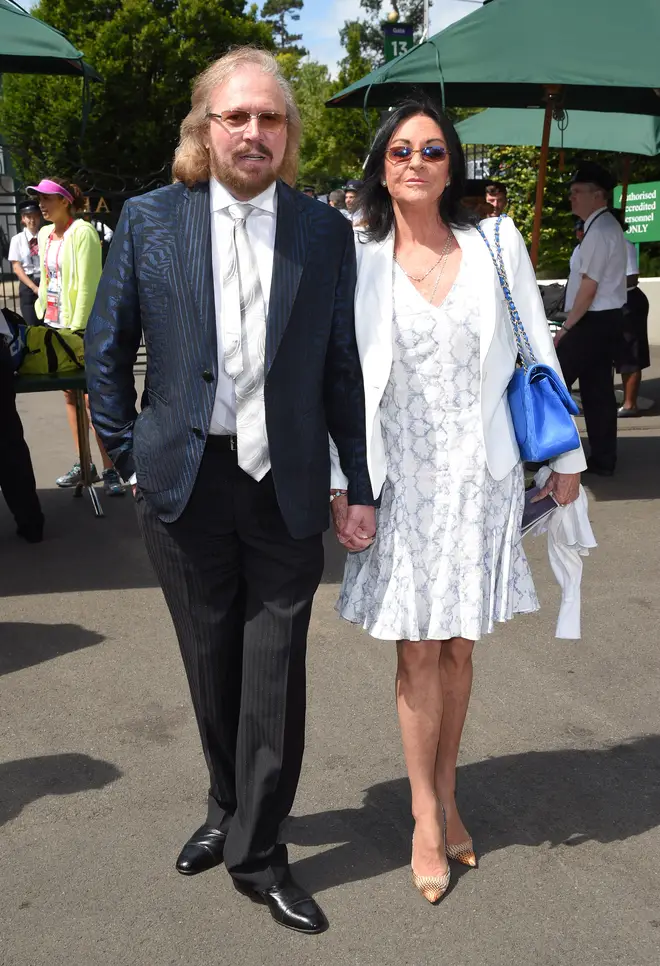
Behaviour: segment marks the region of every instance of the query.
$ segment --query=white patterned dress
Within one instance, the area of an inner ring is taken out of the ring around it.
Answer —
[[[531,574],[521,543],[520,528],[524,499],[524,475],[521,463],[502,481],[494,481],[487,468],[480,409],[480,321],[470,283],[462,263],[455,283],[441,306],[433,308],[417,291],[398,266],[394,272],[393,370],[381,402],[381,420],[387,458],[387,472],[375,541],[365,552],[349,555],[337,607],[343,618],[362,625],[372,636],[385,640],[442,640],[458,636],[475,641],[514,614],[539,609]]]

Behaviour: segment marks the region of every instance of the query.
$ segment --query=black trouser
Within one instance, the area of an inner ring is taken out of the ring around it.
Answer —
[[[579,379],[581,399],[590,447],[590,464],[612,471],[616,466],[617,445],[617,408],[613,378],[613,362],[622,337],[623,323],[623,311],[619,309],[587,313],[559,342],[557,352],[566,384],[570,387]]]
[[[22,424],[16,408],[13,367],[5,341],[0,335],[0,488],[8,506],[16,521],[18,527],[38,527],[43,520],[29,449],[25,441]]]
[[[29,287],[22,282],[19,282],[19,298],[21,313],[23,319],[27,325],[34,326],[41,324],[35,313],[34,305],[38,297]]]
[[[296,541],[289,534],[282,520],[270,472],[259,484],[238,468],[235,452],[222,450],[223,441],[210,437],[190,501],[180,519],[168,525],[161,522],[143,494],[137,494],[138,516],[146,546],[162,587],[178,637],[211,781],[207,822],[228,832],[224,853],[226,867],[234,877],[265,888],[280,878],[287,863],[286,846],[277,843],[279,827],[293,805],[303,756],[306,701],[306,639],[313,597],[323,573],[322,534]]]

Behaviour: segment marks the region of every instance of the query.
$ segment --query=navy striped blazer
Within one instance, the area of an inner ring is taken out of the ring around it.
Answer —
[[[199,468],[214,406],[218,361],[212,268],[209,187],[206,182],[191,188],[177,183],[126,202],[115,233],[86,332],[86,369],[92,420],[112,460],[126,480],[136,471],[139,488],[164,522],[176,521],[188,502]],[[364,391],[354,328],[355,251],[351,226],[339,212],[308,198],[279,181],[276,237],[266,339],[265,411],[273,478],[282,515],[292,536],[300,539],[327,529],[330,479],[328,432],[333,436],[347,480],[350,503],[374,504],[366,459]],[[147,404],[138,416],[133,368],[142,334],[147,348]]]

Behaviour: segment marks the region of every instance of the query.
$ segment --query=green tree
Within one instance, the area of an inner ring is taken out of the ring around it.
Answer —
[[[394,4],[389,0],[360,0],[360,6],[364,13],[363,17],[350,21],[346,21],[339,31],[343,46],[348,47],[348,31],[357,27],[359,34],[360,51],[370,67],[361,76],[384,62],[384,48],[383,25],[393,5],[399,13],[399,22],[412,24],[415,29],[415,43],[421,39],[424,15],[424,0],[399,0]]]
[[[74,177],[80,169],[99,174],[106,185],[114,177],[130,186],[144,182],[170,162],[177,142],[180,122],[189,109],[192,78],[232,45],[251,43],[273,48],[271,24],[258,21],[256,5],[247,9],[244,0],[42,0],[31,12],[66,34],[102,76],[103,82],[90,85],[92,101],[84,140],[80,139],[82,102],[80,81],[61,77],[4,75],[0,125],[20,177],[26,184],[48,172]]]
[[[277,49],[283,53],[296,53],[301,56],[305,56],[308,52],[305,48],[296,44],[302,39],[302,34],[288,33],[287,18],[292,21],[300,21],[299,11],[303,8],[303,0],[266,0],[260,15],[271,25]]]
[[[378,113],[370,110],[366,116],[361,109],[327,109],[324,103],[341,89],[363,76],[371,67],[361,52],[359,28],[353,24],[345,36],[346,55],[341,62],[338,78],[333,80],[327,67],[317,62],[302,59],[290,54],[279,55],[278,59],[285,75],[292,85],[300,111],[303,125],[299,174],[299,183],[314,185],[317,191],[324,192],[340,184],[349,176],[359,177],[378,121]]]

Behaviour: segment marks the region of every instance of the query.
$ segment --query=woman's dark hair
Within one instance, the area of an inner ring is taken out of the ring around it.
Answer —
[[[74,200],[71,206],[73,212],[81,212],[85,210],[85,198],[82,191],[78,185],[74,184],[63,178],[48,176],[48,180],[50,180],[62,187],[70,193]]]
[[[466,167],[464,155],[460,140],[453,125],[427,95],[421,93],[412,95],[401,102],[388,116],[377,132],[364,169],[364,184],[358,193],[355,209],[361,211],[365,234],[369,240],[382,241],[390,234],[394,223],[394,215],[392,203],[388,190],[382,184],[385,162],[385,152],[394,133],[403,121],[417,115],[424,115],[436,122],[441,129],[449,154],[449,175],[450,181],[439,200],[439,212],[442,220],[448,227],[461,228],[470,226],[475,220],[461,203],[465,192]]]

